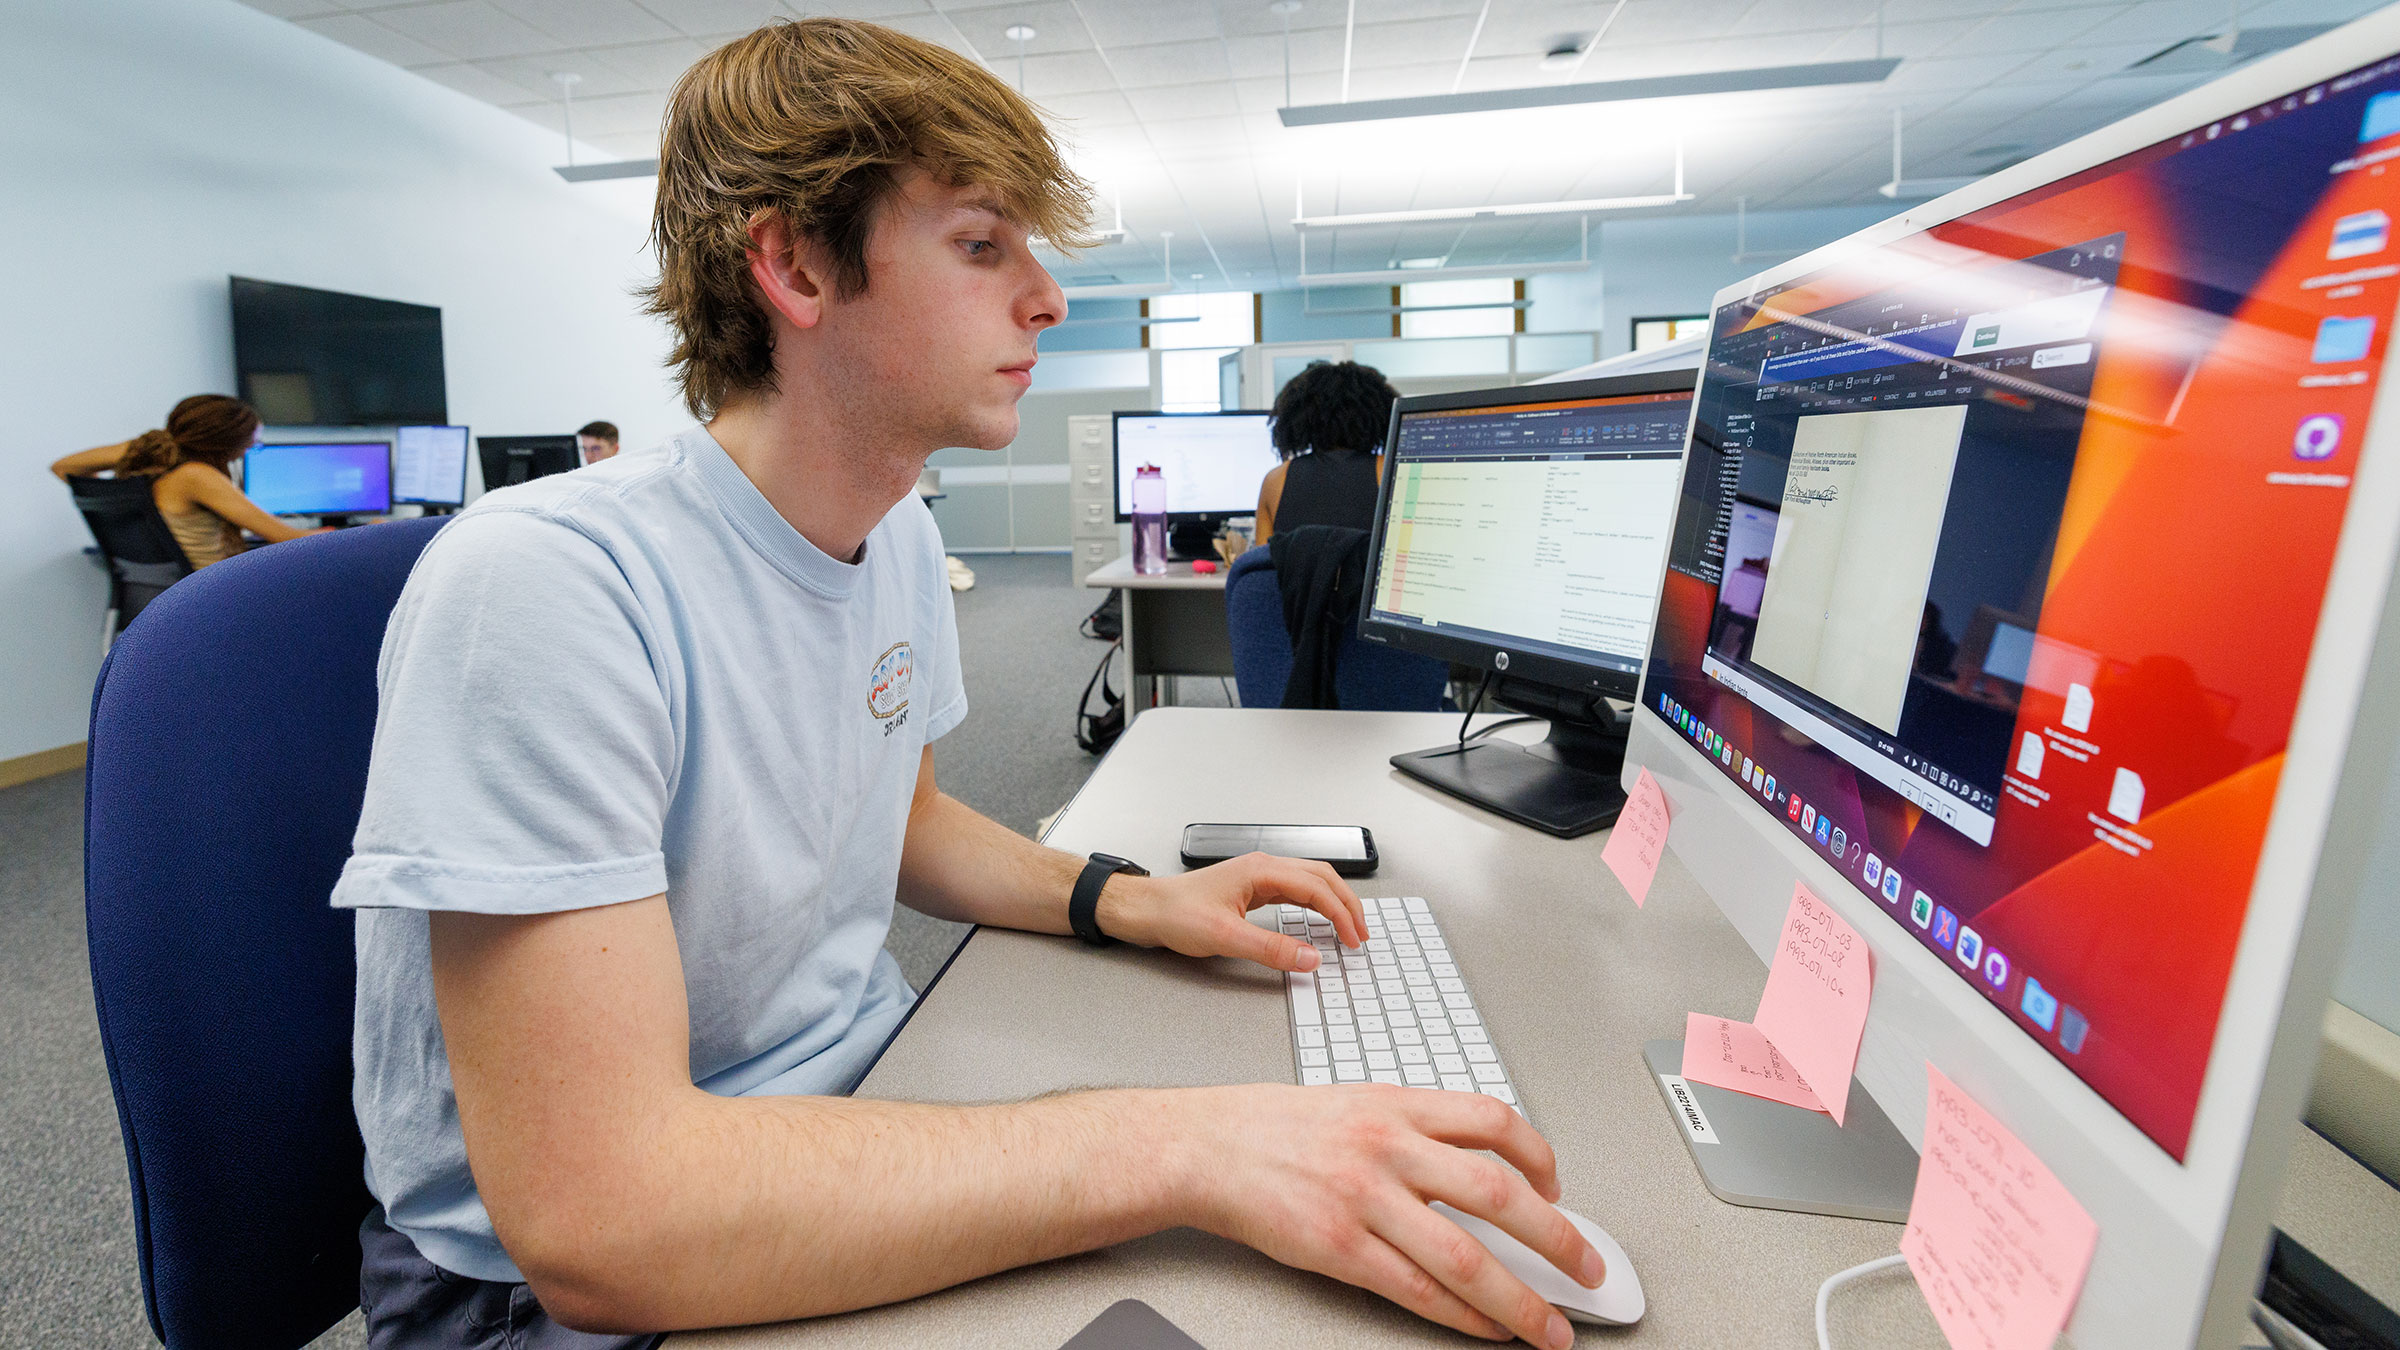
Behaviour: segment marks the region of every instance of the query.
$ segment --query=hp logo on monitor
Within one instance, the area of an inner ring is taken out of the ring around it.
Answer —
[[[1505,651],[1497,651],[1494,655],[1494,661],[1495,669],[1502,672],[1508,671],[1510,664],[1510,654]]]

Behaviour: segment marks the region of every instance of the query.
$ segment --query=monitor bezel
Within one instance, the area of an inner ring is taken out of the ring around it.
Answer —
[[[458,487],[455,495],[449,498],[416,498],[399,496],[396,486],[392,498],[395,505],[410,504],[424,506],[438,506],[459,507],[465,504],[469,460],[474,459],[477,446],[469,426],[444,423],[395,424],[392,445],[395,456],[401,431],[420,429],[453,430],[460,432],[465,444],[462,449]]]
[[[1111,503],[1114,522],[1122,524],[1133,520],[1131,512],[1118,506],[1125,496],[1120,490],[1124,484],[1121,438],[1121,424],[1124,419],[1257,417],[1266,419],[1271,436],[1272,414],[1264,409],[1222,409],[1211,411],[1119,410],[1111,412]],[[1252,514],[1255,510],[1255,499],[1249,505],[1221,511],[1197,511],[1169,512],[1166,517],[1169,524],[1199,521],[1219,522]]]
[[[1678,823],[1671,847],[1763,961],[1771,950],[1795,881],[1805,882],[1858,929],[1873,951],[1878,981],[1856,1076],[1913,1143],[1922,1139],[1927,1062],[1936,1064],[2041,1157],[2097,1222],[2101,1242],[2067,1331],[2076,1344],[2140,1346],[2232,1342],[2254,1291],[2293,1133],[2314,1072],[2322,1014],[2383,820],[2380,803],[2400,748],[2400,592],[2389,585],[2400,548],[2400,422],[2391,413],[2400,344],[2388,344],[2279,784],[2183,1162],[2179,1163],[1927,950],[1878,914],[1832,866],[1761,815],[1764,809],[1653,715],[1646,671],[1623,770],[1628,787],[1646,770],[1664,787]],[[2374,13],[1717,292],[1710,313],[1921,231],[2046,186],[2400,52],[2400,8]],[[1704,356],[1695,420],[1709,380]]]
[[[1380,478],[1359,615],[1358,636],[1363,640],[1481,670],[1504,670],[1510,679],[1628,702],[1637,695],[1641,671],[1628,672],[1481,639],[1447,634],[1375,619],[1372,602],[1381,568],[1384,534],[1397,475],[1393,470],[1401,419],[1411,413],[1473,409],[1500,411],[1529,404],[1678,392],[1696,396],[1696,370],[1679,369],[1403,397],[1393,404],[1384,440],[1386,462]],[[1662,573],[1671,536],[1663,531],[1653,574]],[[1688,455],[1691,400],[1687,400],[1685,442]]]
[[[383,450],[385,467],[383,505],[378,508],[341,508],[322,510],[272,510],[261,505],[270,515],[314,517],[372,515],[389,515],[395,503],[392,491],[391,457],[393,444],[391,439],[353,438],[339,440],[315,439],[292,441],[263,441],[253,446],[241,456],[242,468],[241,488],[246,497],[250,490],[249,479],[253,462],[251,456],[262,450],[315,447],[380,445]]]

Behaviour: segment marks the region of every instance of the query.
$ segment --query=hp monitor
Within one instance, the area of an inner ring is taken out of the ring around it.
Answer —
[[[1630,700],[1636,692],[1669,527],[1674,518],[1693,375],[1679,371],[1400,399],[1394,406],[1361,612],[1360,637],[1485,671],[1501,703],[1549,718],[1549,736],[1538,748],[1482,739],[1396,756],[1391,763],[1405,773],[1520,822],[1570,838],[1602,827],[1618,814],[1625,720],[1607,700]]]
[[[393,458],[393,494],[395,502],[454,508],[464,504],[469,428],[459,426],[403,426],[396,429]]]
[[[2379,402],[2400,286],[2400,8],[2376,14],[1723,291],[1716,297],[1680,501],[1625,771],[1650,770],[1675,809],[1670,846],[1762,957],[1772,948],[1798,882],[1868,939],[1875,981],[1856,1079],[1912,1142],[1922,1137],[1931,1067],[1959,1086],[2034,1151],[2098,1224],[2098,1249],[2067,1333],[2077,1346],[2233,1345],[2259,1275],[2284,1158],[2308,1087],[2327,993],[2393,764],[2400,644],[2390,588],[2400,524],[2400,419]]]
[[[568,472],[581,466],[580,454],[576,436],[569,434],[541,436],[489,436],[477,438],[485,489],[489,491],[526,482],[539,477]]]
[[[1131,521],[1135,471],[1147,465],[1162,469],[1167,487],[1170,553],[1179,558],[1211,556],[1210,537],[1226,520],[1255,513],[1263,479],[1279,462],[1269,434],[1270,415],[1264,412],[1170,413],[1118,411],[1114,416],[1116,520]]]
[[[246,495],[271,514],[317,516],[335,524],[352,514],[387,514],[392,507],[391,442],[359,442],[264,444],[252,447],[243,457],[242,488]]]

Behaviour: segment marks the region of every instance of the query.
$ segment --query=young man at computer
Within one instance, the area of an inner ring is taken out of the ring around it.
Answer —
[[[588,466],[611,458],[620,452],[620,438],[618,429],[612,422],[595,420],[578,429],[576,436],[582,465]]]
[[[1349,942],[1364,934],[1356,897],[1325,866],[1259,856],[1157,879],[1039,848],[938,792],[930,745],[965,713],[940,539],[911,487],[933,449],[1009,443],[1039,335],[1066,307],[1028,242],[1081,235],[1086,195],[1030,106],[971,61],[863,22],[810,20],[763,29],[704,58],[679,84],[666,122],[655,228],[662,273],[652,305],[676,326],[675,364],[698,426],[661,449],[489,498],[445,530],[418,564],[386,634],[375,754],[354,853],[334,900],[359,909],[356,1104],[378,1206],[363,1226],[362,1295],[373,1345],[642,1345],[662,1329],[783,1319],[872,1305],[1176,1225],[1197,1225],[1376,1291],[1464,1331],[1564,1346],[1568,1325],[1427,1200],[1488,1216],[1589,1284],[1601,1260],[1556,1210],[1553,1156],[1521,1117],[1491,1097],[1386,1087],[1102,1091],[986,1107],[921,1106],[847,1098],[913,998],[882,946],[894,898],[945,918],[1313,967],[1314,952],[1242,915],[1287,899],[1326,913]],[[559,669],[577,671],[576,697],[551,692]]]

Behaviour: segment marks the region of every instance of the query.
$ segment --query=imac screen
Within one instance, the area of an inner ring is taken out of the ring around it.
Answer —
[[[1691,394],[1668,392],[1401,413],[1389,473],[1395,475],[1372,581],[1370,620],[1621,670],[1628,678],[1639,671],[1666,527],[1673,516]]]
[[[2400,211],[2400,63],[2387,62],[2309,87],[1727,304],[1715,313],[1643,702],[1901,926],[2179,1161],[2190,1134],[2400,289],[2391,215]]]
[[[1214,414],[1126,414],[1116,417],[1117,510],[1121,519],[1132,514],[1132,487],[1136,470],[1146,465],[1160,466],[1165,480],[1169,515],[1248,515],[1256,509],[1263,479],[1280,462],[1270,440],[1269,413],[1258,412]]]

